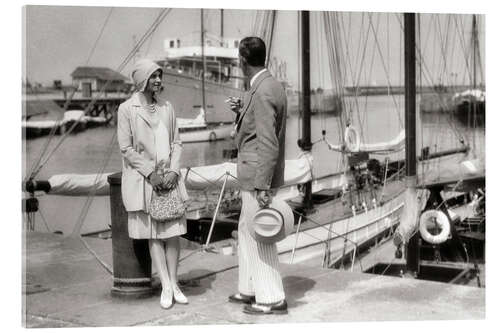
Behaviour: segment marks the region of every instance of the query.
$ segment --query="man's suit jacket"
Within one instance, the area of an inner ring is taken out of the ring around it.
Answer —
[[[287,101],[285,91],[282,85],[266,70],[258,76],[249,91],[245,94],[243,106],[237,121],[237,132],[235,139],[238,150],[237,175],[242,190],[253,190],[257,189],[266,190],[284,185],[284,166],[285,140],[287,109]]]

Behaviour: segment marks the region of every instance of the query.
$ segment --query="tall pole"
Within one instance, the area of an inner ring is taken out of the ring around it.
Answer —
[[[310,96],[310,29],[309,25],[310,11],[301,11],[301,22],[302,70],[302,108],[303,112],[302,119],[302,136],[298,143],[299,147],[305,151],[311,151],[312,147],[311,138],[311,119]],[[312,208],[312,183],[310,181],[305,184],[305,196],[304,200],[306,208]]]
[[[221,22],[221,26],[220,31],[221,29],[221,35],[220,39],[221,39],[220,45],[223,46],[224,46],[224,9],[222,9],[220,10]]]
[[[416,67],[415,44],[415,13],[404,13],[405,45],[405,129],[406,133],[405,137],[406,143],[406,178],[416,177]]]
[[[270,59],[271,52],[273,40],[275,26],[276,18],[276,10],[273,10],[271,14],[271,29],[270,33],[269,42],[267,46],[266,65],[266,67],[268,67]]]
[[[202,107],[205,112],[206,112],[205,88],[205,81],[206,65],[204,48],[205,46],[205,42],[204,21],[204,11],[202,7],[201,10],[201,43],[202,63]]]
[[[417,165],[416,150],[416,70],[415,37],[415,13],[404,13],[404,19],[405,71],[405,149],[406,157],[405,161],[406,173],[406,182],[407,190],[412,193],[416,192],[416,169]],[[410,238],[407,249],[406,259],[407,269],[415,276],[419,273],[420,251],[420,240],[418,232]]]
[[[472,56],[473,76],[473,89],[476,89],[477,85],[477,79],[476,74],[477,76],[476,67],[476,57],[478,48],[477,41],[477,28],[476,15],[473,15],[472,18]]]

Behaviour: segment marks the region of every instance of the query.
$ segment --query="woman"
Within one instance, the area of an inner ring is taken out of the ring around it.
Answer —
[[[173,108],[170,103],[159,96],[162,89],[162,70],[155,62],[146,59],[136,62],[131,76],[137,91],[126,101],[120,105],[118,112],[118,143],[123,158],[122,187],[123,202],[128,214],[128,226],[129,236],[134,239],[148,239],[151,258],[159,274],[162,287],[160,305],[164,308],[170,308],[174,302],[185,304],[189,302],[178,286],[177,275],[180,247],[179,236],[187,232],[185,216],[174,221],[162,222],[152,219],[149,213],[149,208],[153,191],[168,190],[178,186],[182,199],[187,201],[187,195],[183,182],[179,180],[180,171],[179,164],[182,149]],[[161,178],[157,169],[161,165],[168,167],[166,176]]]

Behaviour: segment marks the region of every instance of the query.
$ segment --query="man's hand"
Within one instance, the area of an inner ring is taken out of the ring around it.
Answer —
[[[163,184],[162,188],[168,190],[170,190],[174,188],[177,183],[178,176],[176,172],[170,171],[170,173],[169,171],[165,177],[164,176],[165,181]]]
[[[152,186],[154,190],[158,192],[159,191],[162,189],[163,180],[162,179],[156,172],[152,172],[147,178],[149,182]]]
[[[264,208],[268,206],[271,202],[272,200],[271,191],[267,190],[257,190],[257,193],[256,198],[260,208]]]
[[[240,98],[234,97],[230,97],[224,102],[228,103],[231,110],[232,111],[236,113],[239,113],[241,108],[242,108],[242,102]]]

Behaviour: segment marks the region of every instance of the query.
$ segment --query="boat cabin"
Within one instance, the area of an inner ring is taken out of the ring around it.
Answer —
[[[180,38],[166,38],[164,41],[164,55],[155,61],[168,72],[174,72],[196,78],[201,80],[205,61],[205,80],[209,82],[227,85],[237,88],[243,88],[243,76],[239,67],[238,54],[239,39],[235,38],[223,38],[206,33],[205,37],[203,51],[201,45],[201,37],[193,34],[189,35],[181,40]]]

